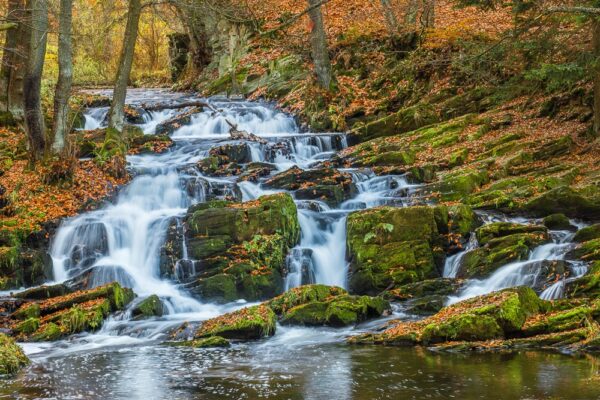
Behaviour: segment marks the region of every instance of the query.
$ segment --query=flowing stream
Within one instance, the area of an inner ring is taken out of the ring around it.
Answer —
[[[344,134],[302,133],[294,118],[265,103],[211,99],[212,104],[223,113],[203,112],[193,116],[190,123],[173,132],[174,148],[162,154],[128,156],[128,164],[134,178],[109,205],[63,222],[52,243],[51,253],[56,281],[85,279],[91,287],[118,280],[141,297],[157,294],[168,308],[165,316],[142,321],[131,321],[129,311],[109,318],[98,333],[79,335],[57,343],[24,344],[24,348],[35,364],[13,380],[0,381],[0,398],[91,398],[164,399],[168,398],[237,399],[272,398],[278,399],[467,398],[576,398],[570,395],[599,396],[600,390],[578,383],[592,374],[585,361],[544,354],[518,355],[507,360],[495,355],[478,355],[476,364],[460,356],[443,356],[410,349],[343,346],[346,336],[381,326],[385,319],[346,329],[279,327],[276,336],[268,340],[235,345],[229,349],[192,349],[161,346],[166,332],[186,321],[198,322],[248,305],[243,300],[225,305],[209,304],[192,297],[175,282],[160,278],[160,251],[170,225],[181,220],[189,206],[215,198],[236,196],[245,202],[276,191],[255,183],[203,176],[194,166],[213,147],[230,142],[226,118],[235,121],[240,128],[279,145],[274,147],[258,143],[250,144],[251,161],[271,163],[279,172],[297,166],[307,170],[347,146]],[[320,201],[296,200],[302,240],[288,255],[285,289],[312,282],[346,287],[348,272],[346,257],[346,218],[351,211],[384,205],[407,206],[420,186],[409,183],[404,176],[377,176],[370,170],[347,169],[356,187],[356,195],[334,207]],[[553,232],[554,242],[534,250],[528,261],[506,265],[484,281],[470,281],[450,302],[518,284],[533,285],[540,268],[530,267],[540,260],[562,259],[571,236]],[[159,90],[131,90],[128,95],[129,104],[189,101],[190,96]],[[139,124],[147,135],[154,133],[157,125],[186,110],[143,113]],[[108,108],[88,109],[84,130],[104,127]],[[445,275],[452,278],[464,252],[448,258]],[[548,298],[560,297],[564,282],[558,282],[542,294]],[[466,250],[478,246],[473,239]],[[585,274],[584,265],[574,273]],[[508,360],[514,369],[503,368]],[[182,265],[180,275],[187,273]]]

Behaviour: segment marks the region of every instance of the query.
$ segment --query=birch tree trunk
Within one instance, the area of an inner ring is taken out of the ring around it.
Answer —
[[[47,0],[28,0],[27,4],[29,12],[31,16],[30,23],[30,30],[29,53],[24,81],[24,94],[25,126],[28,137],[30,150],[30,155],[32,162],[39,160],[45,151],[46,141],[45,123],[41,105],[41,83],[46,51],[48,28],[48,4]]]
[[[122,131],[124,124],[124,110],[127,87],[132,67],[134,55],[140,16],[142,8],[141,4],[141,0],[129,0],[128,15],[123,46],[120,57],[117,75],[115,82],[112,103],[109,113],[109,127],[117,130]]]
[[[324,24],[322,12],[320,4],[322,0],[308,0],[309,7],[313,7],[309,13],[311,21],[311,30],[310,34],[311,50],[311,54],[313,61],[315,74],[320,85],[329,91],[331,87],[331,64],[329,56],[328,44]]]
[[[54,102],[54,122],[53,131],[54,137],[51,151],[55,154],[60,154],[64,152],[69,129],[68,113],[69,109],[68,105],[71,91],[73,71],[72,58],[72,12],[73,0],[60,0],[59,31],[58,61],[59,63],[59,75],[56,87]]]

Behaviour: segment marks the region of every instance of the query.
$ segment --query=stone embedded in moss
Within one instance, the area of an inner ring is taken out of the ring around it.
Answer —
[[[152,317],[159,317],[163,316],[164,312],[164,306],[160,298],[156,295],[152,295],[139,302],[132,310],[132,315],[134,319],[140,319]]]
[[[220,336],[227,339],[250,340],[259,339],[274,335],[276,328],[276,316],[272,309],[264,304],[246,308],[205,321],[195,333],[194,336],[197,339],[215,336]]]
[[[432,193],[440,193],[440,199],[444,201],[452,201],[464,199],[470,194],[489,181],[489,177],[487,171],[470,168],[456,171],[452,171],[443,175],[440,174],[440,181],[432,184],[428,186],[428,191]]]
[[[476,232],[477,238],[480,245],[484,245],[491,241],[491,240],[515,234],[536,234],[542,237],[545,241],[547,237],[547,230],[544,226],[520,224],[508,222],[498,222],[481,226]]]
[[[453,294],[459,289],[462,282],[460,280],[447,278],[436,278],[413,283],[401,286],[385,293],[384,297],[391,299],[401,301],[428,296],[445,296]]]
[[[574,235],[573,241],[580,243],[600,238],[600,224],[595,224],[581,229]]]
[[[19,345],[18,346],[12,338],[0,333],[0,375],[7,375],[14,374],[31,363]]]
[[[560,213],[552,214],[548,216],[543,219],[543,223],[548,229],[555,230],[568,230],[573,228],[570,221],[568,217]]]
[[[595,261],[590,266],[587,274],[580,278],[566,283],[565,291],[565,295],[570,298],[578,297],[584,297],[595,298],[600,297],[600,261]]]

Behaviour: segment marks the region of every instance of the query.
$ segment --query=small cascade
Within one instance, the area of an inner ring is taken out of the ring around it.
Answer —
[[[463,251],[462,251],[447,258],[445,264],[443,272],[443,277],[448,278],[456,278],[458,272],[462,261],[467,252],[474,249],[478,247],[478,243],[476,235],[472,233]]]
[[[467,299],[511,287],[522,286],[536,287],[540,283],[539,280],[543,278],[542,274],[544,263],[550,261],[564,260],[566,253],[574,246],[570,241],[574,234],[563,231],[555,231],[550,233],[554,242],[539,246],[531,252],[527,260],[510,263],[496,270],[489,278],[481,280],[475,279],[468,282],[458,295],[449,297],[447,304],[452,304]],[[543,298],[558,298],[566,281],[559,282],[547,289],[542,293]],[[446,264],[449,278],[452,272],[455,276],[460,263],[458,259],[450,261]],[[574,268],[571,264],[569,267],[572,273],[572,280],[586,272],[581,265]],[[558,287],[562,283],[562,287]]]
[[[94,130],[106,127],[107,125],[107,118],[109,110],[109,107],[101,107],[99,108],[94,108],[86,110],[84,114],[84,118],[85,122],[83,130]]]

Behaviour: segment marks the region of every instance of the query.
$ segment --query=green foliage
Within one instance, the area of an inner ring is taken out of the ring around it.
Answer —
[[[562,90],[567,90],[571,89],[579,82],[586,77],[586,68],[579,64],[574,62],[558,64],[543,63],[539,68],[529,70],[524,73],[524,78],[532,82],[547,92],[552,92]]]

